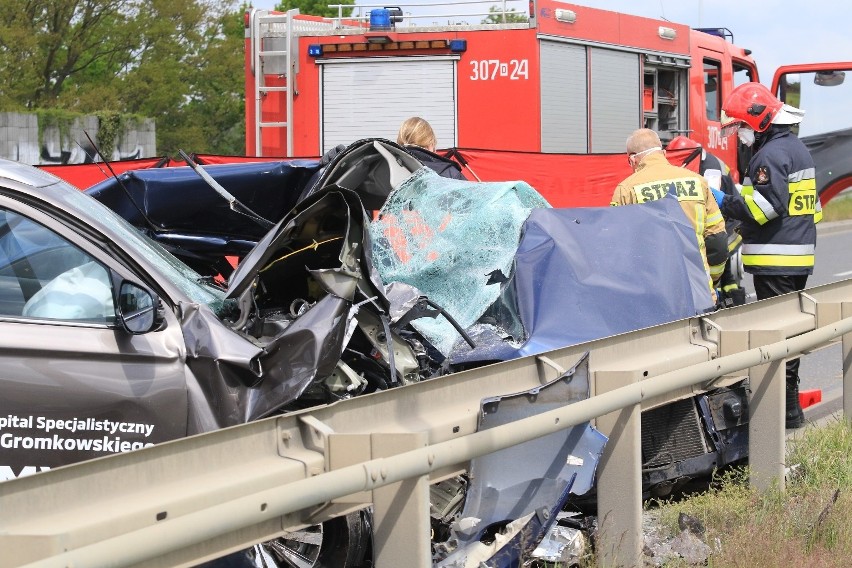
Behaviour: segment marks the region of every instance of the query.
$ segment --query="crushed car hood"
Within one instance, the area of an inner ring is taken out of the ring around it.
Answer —
[[[694,230],[675,197],[669,197],[639,206],[557,209],[542,207],[532,189],[520,182],[484,184],[446,180],[420,172],[392,194],[371,226],[374,262],[386,286],[402,283],[411,287],[407,294],[394,294],[394,306],[423,294],[443,305],[449,317],[442,315],[434,321],[414,322],[419,331],[455,364],[507,360],[693,316],[715,309]],[[450,317],[462,325],[474,346],[454,326],[448,325]]]

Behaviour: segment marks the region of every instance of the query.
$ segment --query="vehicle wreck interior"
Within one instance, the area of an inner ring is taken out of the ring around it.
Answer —
[[[366,233],[368,207],[380,207],[393,187],[408,178],[420,165],[405,153],[378,141],[356,147],[354,152],[338,155],[290,215],[264,237],[230,277],[229,297],[236,298],[239,312],[232,320],[231,327],[247,336],[268,351],[275,344],[294,340],[286,332],[300,317],[320,303],[345,302],[346,316],[327,323],[330,351],[322,356],[336,359],[333,372],[309,385],[292,408],[311,406],[428,378],[437,370],[433,362],[430,366],[423,344],[407,330],[390,330],[389,302],[369,262],[369,239]]]

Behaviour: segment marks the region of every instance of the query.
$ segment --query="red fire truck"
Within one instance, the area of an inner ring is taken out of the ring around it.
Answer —
[[[329,18],[255,10],[246,13],[246,127],[247,155],[317,157],[334,146],[369,137],[394,138],[402,120],[419,115],[433,124],[440,148],[445,148],[467,167],[467,178],[486,180],[524,179],[541,192],[554,206],[606,206],[616,184],[630,173],[624,157],[624,143],[631,131],[643,126],[657,130],[664,142],[686,133],[730,165],[736,176],[743,159],[735,136],[722,137],[720,125],[722,98],[739,83],[758,80],[757,66],[748,49],[737,47],[728,29],[693,29],[679,24],[548,0],[529,1],[529,22],[465,25],[414,24],[399,8],[373,8],[365,18]]]

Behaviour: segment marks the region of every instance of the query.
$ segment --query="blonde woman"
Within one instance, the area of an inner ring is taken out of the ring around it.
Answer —
[[[401,125],[398,134],[397,143],[403,147],[423,164],[433,170],[441,176],[456,179],[465,180],[460,167],[457,163],[435,153],[437,139],[431,126],[425,119],[418,117],[407,118]]]

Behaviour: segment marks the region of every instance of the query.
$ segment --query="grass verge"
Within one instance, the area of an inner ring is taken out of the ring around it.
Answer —
[[[806,566],[814,568],[848,567],[852,556],[852,427],[841,420],[819,428],[809,428],[802,437],[788,446],[788,463],[790,473],[785,493],[776,489],[761,493],[748,487],[748,469],[735,470],[717,477],[710,491],[690,496],[680,501],[659,503],[662,527],[673,535],[680,533],[677,520],[680,512],[699,518],[706,528],[705,542],[714,549],[706,566],[717,567],[765,568],[771,566]],[[669,567],[688,566],[678,560],[664,565]]]
[[[823,221],[829,222],[834,221],[847,220],[852,219],[852,197],[846,196],[837,196],[826,204],[823,211]]]

